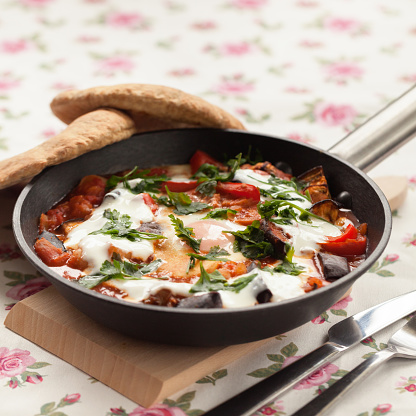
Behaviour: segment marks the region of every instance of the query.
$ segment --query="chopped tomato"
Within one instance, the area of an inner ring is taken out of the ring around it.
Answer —
[[[155,168],[151,168],[149,172],[146,176],[160,176],[168,173],[168,170],[166,168],[156,167]]]
[[[256,186],[248,184],[243,183],[223,182],[218,182],[216,189],[218,193],[236,198],[244,198],[251,199],[254,203],[258,203],[260,200],[260,191]]]
[[[253,221],[257,220],[261,221],[261,217],[257,210],[257,206],[255,205],[251,205],[250,207],[244,208],[235,215],[234,222],[239,224],[242,225],[251,225]]]
[[[220,162],[215,159],[208,154],[200,150],[197,150],[191,158],[189,164],[190,162],[191,170],[192,174],[196,173],[199,168],[205,163],[213,165],[223,169],[225,166]]]
[[[66,252],[59,248],[54,246],[53,244],[44,238],[40,238],[42,239],[37,240],[34,246],[35,250],[37,254],[45,264],[51,267],[59,267],[65,265],[70,257],[70,253]]]
[[[336,255],[343,256],[362,255],[366,252],[367,240],[366,236],[363,236],[359,233],[356,239],[351,239],[347,238],[344,242],[329,242],[321,243],[321,247],[327,251],[331,253]]]
[[[142,193],[143,201],[144,201],[146,205],[148,205],[154,215],[157,212],[158,208],[158,206],[151,196],[147,193]]]
[[[198,182],[196,180],[194,181],[185,182],[173,181],[167,181],[162,184],[162,189],[166,189],[165,188],[166,185],[170,192],[185,192],[194,189],[198,186]]]
[[[358,231],[354,226],[354,225],[350,223],[346,228],[343,233],[339,236],[333,237],[326,237],[326,241],[331,242],[343,242],[348,239],[356,239],[358,235]]]
[[[79,195],[72,197],[69,202],[70,212],[70,213],[69,217],[74,219],[79,218],[79,219],[83,219],[92,212],[93,208],[93,206],[91,202],[86,199],[83,195]]]
[[[79,185],[73,191],[72,195],[84,195],[89,197],[85,199],[88,199],[92,204],[97,205],[101,203],[103,198],[105,194],[106,181],[103,177],[96,175],[88,175],[82,179]]]

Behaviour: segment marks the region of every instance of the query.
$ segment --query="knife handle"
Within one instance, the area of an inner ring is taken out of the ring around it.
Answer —
[[[319,416],[325,413],[336,403],[343,398],[348,391],[357,383],[369,375],[378,368],[378,366],[397,354],[389,349],[385,349],[380,351],[364,361],[326,390],[291,416]]]
[[[276,397],[294,386],[306,377],[314,372],[333,359],[345,349],[345,348],[331,342],[327,342],[317,349],[286,367],[281,370],[277,373],[258,383],[231,399],[205,414],[204,416],[221,416],[226,414],[236,416],[250,416],[262,407],[273,401]]]

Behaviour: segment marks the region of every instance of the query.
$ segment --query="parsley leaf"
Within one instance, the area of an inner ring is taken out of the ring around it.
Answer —
[[[138,168],[137,166],[129,172],[123,176],[112,175],[107,181],[106,185],[106,189],[110,189],[116,187],[118,183],[123,182],[124,187],[128,189],[131,193],[137,194],[145,192],[152,193],[156,193],[160,192],[160,187],[162,183],[169,179],[166,175],[159,175],[149,176],[150,170],[145,170],[138,172]],[[136,179],[142,179],[133,189],[128,182],[128,180]]]
[[[228,219],[228,217],[237,214],[237,211],[235,210],[224,208],[219,208],[211,210],[205,217],[201,218],[203,219],[207,219],[211,218],[218,219]]]
[[[244,230],[240,231],[223,231],[224,233],[228,233],[233,234],[236,238],[234,244],[234,251],[240,251],[245,257],[253,259],[261,258],[273,255],[274,251],[272,244],[269,242],[264,240],[264,233],[259,227],[260,223],[256,220]]]
[[[174,212],[178,215],[187,215],[204,209],[209,208],[209,205],[204,203],[192,201],[190,197],[186,193],[180,192],[171,192],[166,186],[166,191],[168,196],[167,200],[160,198],[159,197],[158,202],[164,203],[169,206],[175,206]]]
[[[193,229],[189,227],[185,227],[183,222],[181,219],[177,218],[172,214],[169,217],[173,226],[174,226],[176,234],[180,239],[188,244],[195,252],[199,253],[201,241],[201,239],[196,239],[192,236],[193,232]]]
[[[119,239],[123,238],[127,239],[132,242],[137,241],[144,239],[149,240],[165,239],[166,237],[157,234],[142,232],[140,232],[135,229],[130,228],[132,223],[130,219],[130,216],[125,214],[121,215],[117,210],[106,209],[103,214],[103,217],[108,219],[108,220],[101,229],[88,234],[95,235],[99,234],[110,235],[114,239]]]
[[[200,182],[209,180],[212,181],[228,182],[233,180],[236,170],[240,167],[241,163],[242,154],[241,153],[234,158],[235,159],[230,159],[227,164],[230,168],[229,172],[220,172],[219,167],[206,163],[200,166],[196,173],[193,176],[193,178],[197,178]]]
[[[207,180],[204,180],[197,186],[196,191],[205,195],[210,196],[214,195],[215,191],[216,191],[217,181],[215,180],[209,179],[205,179]]]
[[[201,273],[200,278],[191,288],[189,293],[205,292],[216,291],[224,289],[227,282],[226,278],[217,270],[212,273],[208,273],[200,262],[200,269]]]
[[[210,248],[210,250],[206,255],[202,255],[193,253],[188,253],[186,254],[190,257],[190,261],[189,263],[187,272],[192,268],[194,267],[196,263],[196,259],[202,260],[219,261],[228,261],[228,259],[220,256],[227,256],[231,254],[226,251],[226,250],[219,247],[219,246],[215,246]]]
[[[112,279],[119,279],[140,280],[144,275],[154,271],[162,264],[162,260],[159,259],[155,260],[148,264],[139,264],[113,259],[113,263],[107,260],[101,265],[100,272],[96,275],[90,275],[84,276],[77,282],[86,288],[90,289],[105,281]]]
[[[224,290],[234,291],[234,292],[238,293],[248,285],[258,274],[254,274],[240,277],[230,284],[228,282],[222,274],[217,270],[211,273],[208,273],[200,262],[200,269],[201,273],[200,278],[190,289],[190,293],[205,292]]]
[[[293,247],[288,244],[287,243],[285,248],[286,252],[286,256],[282,263],[278,265],[273,268],[274,271],[290,275],[297,276],[303,272],[305,268],[303,266],[293,263],[294,247]]]

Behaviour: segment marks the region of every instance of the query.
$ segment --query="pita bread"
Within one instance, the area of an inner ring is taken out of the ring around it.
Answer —
[[[0,162],[0,189],[27,181],[49,166],[59,164],[88,152],[128,138],[134,134],[140,132],[177,128],[202,127],[244,129],[243,125],[235,118],[223,110],[195,96],[167,87],[138,84],[125,84],[116,86],[98,87],[80,91],[68,91],[60,93],[51,103],[52,110],[56,116],[69,125],[66,129],[54,137],[35,147],[21,154]]]
[[[224,128],[237,129],[245,129],[241,122],[219,107],[215,106],[200,98],[172,88],[157,85],[141,84],[121,84],[121,85],[97,87],[80,91],[76,90],[62,92],[54,98],[51,104],[51,108],[55,115],[63,121],[68,124],[81,115],[101,107],[107,107],[123,110],[135,120],[137,131],[148,131],[146,124],[149,118],[155,122],[170,126],[176,126],[178,122],[183,126]],[[142,130],[145,125],[146,129]]]

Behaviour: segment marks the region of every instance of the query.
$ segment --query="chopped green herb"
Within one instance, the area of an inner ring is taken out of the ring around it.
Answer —
[[[206,163],[200,166],[196,173],[193,176],[193,178],[198,178],[199,181],[208,181],[206,180],[225,182],[231,181],[234,177],[236,171],[239,167],[241,163],[241,157],[242,157],[241,153],[234,158],[235,159],[230,159],[227,164],[230,168],[229,172],[220,172],[219,167]]]
[[[103,217],[109,220],[104,225],[101,229],[88,234],[95,235],[99,234],[110,235],[114,239],[120,239],[124,238],[130,241],[138,241],[143,239],[150,240],[165,239],[166,237],[157,234],[142,232],[140,232],[135,229],[130,228],[132,223],[130,219],[130,216],[125,214],[121,215],[117,210],[106,209],[103,214]]]
[[[117,279],[140,280],[144,275],[154,271],[162,264],[162,260],[159,259],[155,260],[148,264],[139,264],[113,259],[113,262],[106,260],[102,265],[100,269],[100,273],[96,275],[91,275],[83,276],[78,282],[83,286],[90,289],[105,281],[112,279]]]
[[[160,192],[160,186],[169,178],[165,175],[159,175],[149,176],[150,170],[145,170],[137,172],[138,168],[137,166],[125,175],[121,177],[116,175],[112,175],[107,181],[106,185],[106,189],[111,189],[118,185],[118,183],[123,182],[124,187],[128,189],[131,193],[137,194],[145,192],[152,193],[156,193]],[[142,179],[133,189],[128,182],[129,180],[138,179]]]
[[[236,237],[234,244],[234,251],[240,251],[245,257],[253,259],[261,258],[273,255],[274,251],[272,244],[269,242],[264,240],[264,233],[259,227],[260,223],[256,220],[244,230],[240,231],[222,231],[225,233],[230,233]]]
[[[190,197],[186,193],[180,192],[171,192],[166,186],[167,199],[157,198],[158,202],[164,203],[168,206],[175,206],[174,212],[178,215],[186,215],[203,210],[210,207],[209,205],[204,203],[192,201]]]
[[[183,221],[171,214],[169,217],[173,226],[174,226],[177,237],[188,244],[195,252],[199,253],[201,241],[201,239],[196,239],[192,236],[193,232],[193,229],[189,227],[185,227]]]
[[[219,246],[215,246],[210,248],[210,250],[207,254],[203,255],[192,253],[187,253],[187,254],[190,258],[190,260],[187,271],[195,266],[196,262],[196,259],[202,260],[217,261],[228,261],[228,259],[221,256],[227,256],[231,255],[226,250],[219,247]]]
[[[237,211],[235,210],[224,208],[219,208],[211,210],[205,217],[201,218],[203,219],[207,219],[211,218],[218,219],[228,219],[228,217],[237,214]]]
[[[257,275],[255,274],[250,275],[239,278],[230,284],[228,282],[226,278],[217,270],[211,273],[208,273],[200,262],[200,269],[201,273],[200,278],[190,289],[190,293],[205,292],[217,291],[222,290],[226,290],[233,291],[238,293],[250,283]]]
[[[305,268],[303,266],[293,263],[294,247],[289,246],[291,245],[286,244],[286,256],[282,263],[278,265],[273,268],[274,271],[290,275],[296,276],[300,274],[304,271]]]
[[[216,190],[217,182],[216,180],[206,179],[199,183],[199,184],[196,189],[197,192],[204,194],[208,196],[212,196],[215,192]]]

